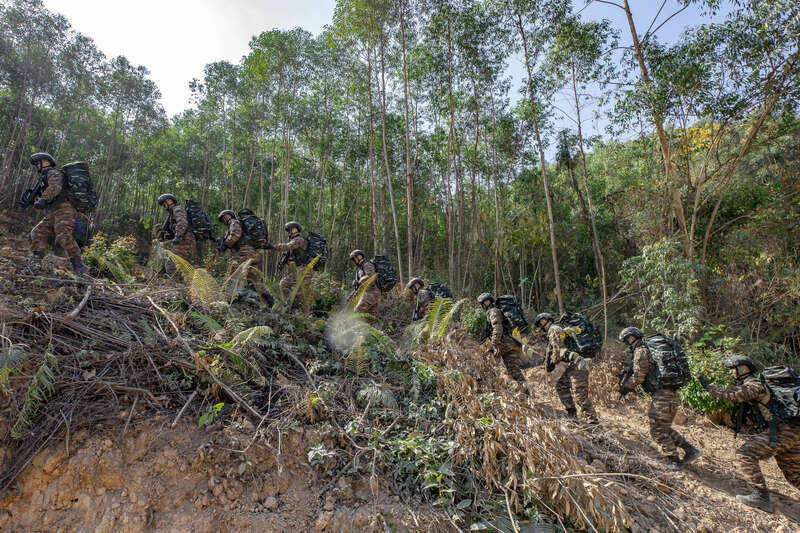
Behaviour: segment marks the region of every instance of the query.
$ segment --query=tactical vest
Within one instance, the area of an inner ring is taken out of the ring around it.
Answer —
[[[306,255],[306,249],[308,242],[306,238],[302,237],[305,244],[303,247],[292,250],[288,252],[288,262],[294,262],[296,266],[304,266],[307,264]]]

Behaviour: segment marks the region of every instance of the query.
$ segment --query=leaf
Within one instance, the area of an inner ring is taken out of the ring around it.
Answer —
[[[466,508],[470,506],[473,500],[469,499],[464,499],[460,501],[459,501],[457,505],[456,504],[456,509],[461,510]]]

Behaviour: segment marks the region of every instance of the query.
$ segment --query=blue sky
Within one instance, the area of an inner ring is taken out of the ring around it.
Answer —
[[[78,31],[94,39],[99,48],[109,57],[124,54],[132,63],[146,66],[162,92],[162,103],[169,115],[174,115],[189,106],[189,83],[192,78],[201,77],[203,67],[208,63],[220,60],[237,62],[248,52],[248,44],[252,36],[273,28],[290,29],[299,26],[317,35],[332,18],[335,1],[331,0],[141,0],[135,2],[111,2],[107,0],[44,0],[48,9],[64,14]],[[576,0],[575,8],[584,20],[609,19],[621,32],[621,45],[629,45],[631,41],[626,18],[621,10],[606,4]],[[685,28],[711,19],[702,15],[696,7],[690,7],[667,22],[656,35],[663,42],[675,42]],[[629,0],[639,34],[644,33],[656,16],[663,2],[656,0]],[[584,111],[586,134],[603,133],[607,123],[602,113],[596,119],[593,107],[589,106]],[[509,63],[509,72],[516,86],[512,91],[512,98],[517,99],[517,88],[523,76],[523,66],[519,57],[512,57]],[[666,0],[655,27],[680,8],[678,0]],[[563,110],[571,109],[566,93],[558,96],[554,103]],[[556,112],[557,127],[574,127],[573,123]],[[715,19],[721,20],[723,13]]]

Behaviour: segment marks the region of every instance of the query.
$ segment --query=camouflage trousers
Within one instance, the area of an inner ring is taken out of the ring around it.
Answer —
[[[367,313],[373,316],[377,316],[378,307],[380,302],[381,294],[379,289],[373,285],[366,289],[363,295],[362,295],[354,309],[354,313]]]
[[[574,362],[569,364],[564,372],[555,384],[555,389],[560,400],[568,412],[576,409],[575,404],[577,403],[581,410],[582,415],[590,421],[594,422],[598,420],[597,414],[589,397],[589,374],[588,370],[580,369]]]
[[[284,274],[280,281],[279,285],[284,302],[288,301],[292,291],[297,284],[299,276],[305,267],[298,267],[291,262],[284,267]],[[295,298],[296,303],[302,296],[303,292],[310,294],[313,270],[306,275],[302,282],[302,286],[299,288]]]
[[[516,342],[507,337],[503,339],[503,345],[498,354],[502,360],[505,367],[509,375],[516,381],[526,390],[526,380],[522,371],[522,367],[524,360],[522,349]]]
[[[191,264],[197,248],[197,242],[193,232],[187,231],[184,236],[183,241],[175,245],[168,245],[167,248],[177,255]],[[165,269],[168,275],[172,277],[176,274],[177,269],[172,260],[168,260],[165,265]]]
[[[685,445],[687,441],[671,427],[676,414],[679,400],[677,391],[670,389],[660,389],[652,393],[652,402],[648,411],[648,415],[651,437],[662,447],[662,452],[666,455],[673,455],[677,452],[677,447]]]
[[[741,470],[748,482],[762,489],[766,489],[766,483],[758,462],[774,457],[779,467],[787,481],[796,488],[800,489],[800,426],[779,424],[777,428],[775,447],[770,446],[769,431],[764,432],[757,435],[745,437],[746,443],[735,452],[739,461]]]
[[[54,235],[55,241],[68,255],[70,259],[76,259],[81,257],[81,251],[73,236],[76,225],[77,210],[67,201],[62,201],[54,210],[46,215],[32,230],[30,234],[33,251],[43,253],[47,250],[49,238]]]

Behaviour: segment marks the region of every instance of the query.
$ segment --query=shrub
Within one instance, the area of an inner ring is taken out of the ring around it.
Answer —
[[[477,307],[470,306],[464,308],[461,315],[461,322],[464,328],[470,335],[474,339],[481,340],[488,324],[488,322],[485,311]]]
[[[129,282],[132,277],[131,273],[136,260],[136,242],[133,236],[120,237],[109,244],[106,237],[101,231],[94,236],[92,243],[84,252],[84,258],[87,265],[97,270],[101,276],[106,276],[120,282]]]
[[[705,376],[711,384],[722,387],[729,387],[733,385],[723,364],[724,358],[732,353],[740,343],[740,339],[729,336],[726,325],[705,326],[700,338],[687,349],[692,377],[691,382],[680,391],[681,400],[691,408],[705,415],[714,416],[725,412],[732,413],[736,403],[721,400],[713,397],[705,391],[695,377],[701,375]]]

